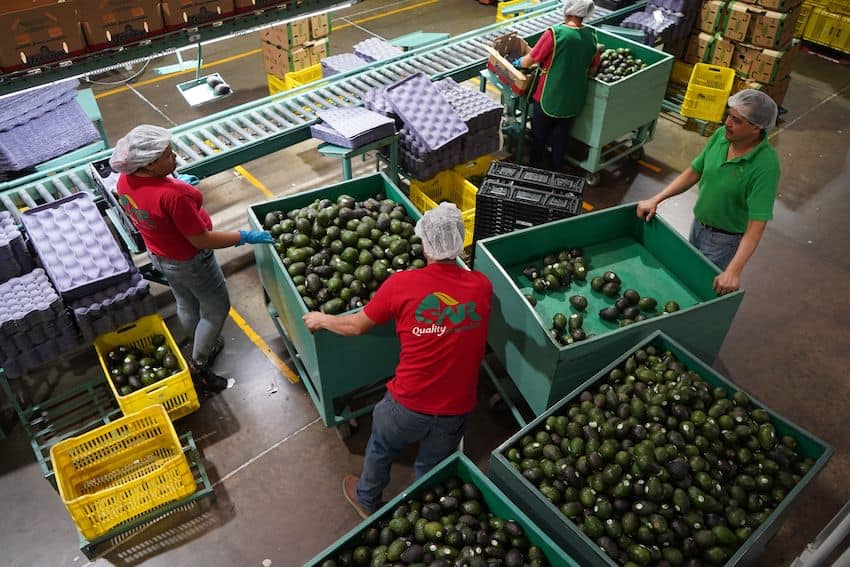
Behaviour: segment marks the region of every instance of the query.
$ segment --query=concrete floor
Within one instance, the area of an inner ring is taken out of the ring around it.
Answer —
[[[805,54],[798,61],[785,106],[789,109],[772,140],[780,154],[783,172],[774,218],[744,276],[745,297],[715,366],[770,407],[833,445],[837,451],[827,467],[801,495],[776,539],[768,547],[759,565],[787,565],[850,497],[850,436],[846,414],[850,401],[846,351],[850,340],[850,300],[845,292],[850,279],[849,229],[846,219],[850,218],[850,74],[848,68]],[[95,565],[260,565],[268,558],[272,565],[300,565],[355,526],[359,519],[340,494],[342,475],[360,470],[370,422],[367,417],[347,442],[323,426],[302,384],[290,384],[278,365],[285,350],[265,311],[251,251],[241,247],[217,253],[227,274],[233,307],[247,325],[229,320],[225,328],[227,347],[217,363],[218,372],[236,378],[235,387],[203,402],[201,410],[178,423],[178,430],[191,429],[201,447],[219,498],[212,508],[171,517],[107,552]],[[0,564],[15,566],[80,566],[90,564],[78,550],[77,534],[58,496],[43,479],[19,426],[0,447],[0,501],[8,511],[0,517]],[[175,85],[188,76],[159,78],[151,72],[154,67],[174,63],[173,57],[155,61],[131,84],[94,86],[111,142],[142,121],[170,127],[268,94],[256,34],[212,45],[204,53],[209,70],[221,73],[237,92],[217,106],[190,109],[176,93]],[[331,52],[347,52],[352,44],[373,35],[389,38],[416,30],[458,33],[492,23],[495,10],[470,0],[389,1],[366,0],[335,17]],[[657,173],[641,166],[605,175],[602,186],[588,192],[587,200],[598,208],[648,197],[673,178],[701,148],[707,140],[662,118],[655,140],[647,149],[647,161],[661,168]],[[273,195],[283,195],[340,180],[339,163],[319,157],[311,140],[243,166]],[[246,226],[245,208],[267,196],[234,170],[206,179],[200,186],[217,228],[234,229]],[[517,428],[508,412],[487,408],[491,386],[482,379],[479,404],[466,437],[466,454],[484,468],[490,451]],[[48,379],[69,382],[99,373],[93,352],[86,352],[43,374]],[[686,195],[662,205],[661,214],[684,233],[689,225],[693,196]],[[412,454],[395,465],[389,497],[412,481]],[[153,286],[167,316],[174,311],[167,288]],[[99,77],[98,81],[115,83],[141,69]]]

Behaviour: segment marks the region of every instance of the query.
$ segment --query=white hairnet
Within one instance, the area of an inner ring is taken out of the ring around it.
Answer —
[[[564,17],[573,16],[583,18],[589,17],[593,11],[595,7],[593,0],[563,0],[564,13]]]
[[[137,126],[117,142],[110,160],[110,165],[113,170],[120,173],[132,173],[156,160],[170,144],[172,138],[169,130],[157,126],[144,124]]]
[[[424,251],[430,260],[443,260],[456,258],[463,248],[465,234],[465,230],[460,211],[454,203],[444,202],[426,212],[415,226],[415,234],[421,238]]]
[[[774,126],[778,115],[778,109],[774,100],[764,92],[752,89],[745,89],[735,94],[729,98],[727,103],[729,107],[734,109],[750,122],[758,126],[763,130],[768,130]]]

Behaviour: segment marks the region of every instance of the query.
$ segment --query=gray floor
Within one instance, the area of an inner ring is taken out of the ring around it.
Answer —
[[[837,451],[827,467],[801,496],[759,565],[787,565],[850,496],[850,436],[846,414],[850,399],[847,365],[850,267],[847,188],[850,184],[850,73],[847,68],[808,54],[799,58],[786,102],[788,112],[772,138],[781,156],[783,172],[775,216],[744,276],[746,296],[715,366],[774,409],[832,444]],[[368,418],[346,443],[323,426],[302,384],[290,384],[277,365],[285,350],[264,309],[261,290],[250,249],[238,248],[217,253],[227,274],[234,309],[247,323],[248,333],[231,318],[225,328],[227,346],[216,369],[237,379],[235,387],[203,403],[201,410],[179,423],[179,429],[190,428],[201,446],[218,494],[217,504],[205,512],[180,514],[110,550],[96,565],[260,565],[267,558],[275,565],[300,565],[356,525],[358,518],[339,492],[343,474],[359,471],[368,431]],[[80,566],[89,564],[78,550],[77,534],[58,496],[43,479],[20,427],[0,444],[0,501],[8,511],[0,517],[0,564],[16,566]],[[151,69],[176,62],[173,57],[155,61],[131,84],[94,85],[112,143],[138,122],[177,125],[268,94],[256,35],[248,35],[205,48],[205,62],[227,79],[237,92],[219,106],[192,110],[177,96],[175,85],[189,76],[159,78]],[[410,1],[368,0],[346,10],[334,20],[331,48],[335,54],[370,36],[394,37],[415,30],[458,33],[492,23],[495,11],[472,0]],[[598,208],[650,196],[676,175],[701,148],[706,139],[662,118],[647,158],[661,173],[639,166],[605,175],[602,186],[589,192],[587,200]],[[273,195],[283,195],[340,180],[339,163],[319,157],[312,142],[243,165]],[[267,199],[264,193],[234,170],[204,180],[200,187],[218,229],[244,228],[246,206]],[[484,468],[489,451],[517,428],[508,413],[487,407],[491,387],[482,380],[479,405],[466,438],[466,453]],[[67,383],[98,372],[94,354],[88,351],[44,374]],[[661,214],[684,233],[689,224],[693,196],[687,195],[662,205]],[[413,479],[410,454],[394,467],[390,496]],[[165,314],[174,314],[167,289],[154,285]],[[97,78],[114,84],[138,69]]]

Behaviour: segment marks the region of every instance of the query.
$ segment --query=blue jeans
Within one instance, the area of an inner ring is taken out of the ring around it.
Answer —
[[[722,270],[726,269],[737,251],[742,235],[738,234],[736,235],[726,234],[706,229],[698,220],[694,219],[691,229],[689,239],[690,243],[698,249],[710,260]]]
[[[368,511],[373,512],[380,506],[382,493],[389,482],[391,465],[394,457],[408,446],[416,442],[420,443],[419,452],[414,464],[414,472],[417,479],[455,451],[463,436],[467,415],[449,416],[432,416],[411,411],[394,400],[388,391],[385,396],[374,408],[371,434],[366,450],[363,472],[357,484],[357,498]]]
[[[177,305],[177,315],[185,332],[194,337],[192,357],[195,362],[205,364],[212,349],[221,332],[230,308],[229,296],[224,276],[212,250],[203,250],[190,260],[181,261],[150,255],[154,267],[163,273],[169,284]]]

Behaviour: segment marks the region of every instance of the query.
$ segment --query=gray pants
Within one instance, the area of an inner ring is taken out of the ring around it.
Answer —
[[[185,261],[172,260],[151,254],[152,263],[154,267],[163,273],[169,284],[177,306],[177,315],[186,333],[194,337],[192,358],[196,362],[205,364],[214,345],[221,332],[230,308],[229,296],[224,276],[212,250],[202,250],[192,259]]]
[[[722,270],[726,269],[737,251],[742,235],[738,234],[734,235],[730,234],[726,234],[706,229],[698,220],[694,219],[691,229],[689,239],[690,243],[698,249],[710,260]]]

